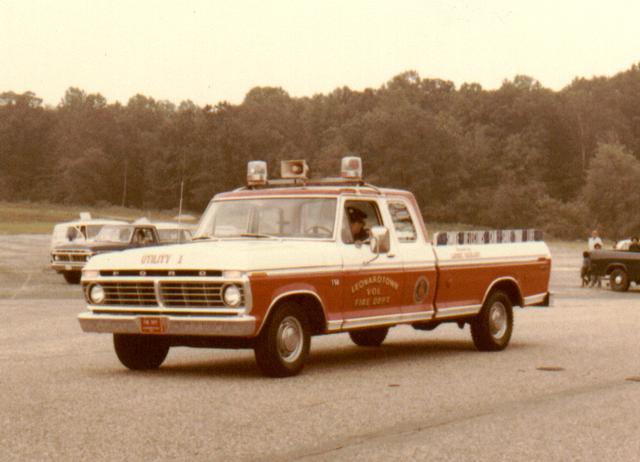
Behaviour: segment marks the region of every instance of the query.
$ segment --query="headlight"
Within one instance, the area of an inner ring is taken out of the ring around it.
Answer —
[[[224,301],[226,305],[232,307],[236,307],[240,305],[242,298],[241,292],[237,285],[229,285],[224,289],[223,296]]]
[[[90,287],[89,292],[89,297],[90,301],[94,304],[100,304],[105,301],[106,295],[104,289],[101,285],[95,284]]]

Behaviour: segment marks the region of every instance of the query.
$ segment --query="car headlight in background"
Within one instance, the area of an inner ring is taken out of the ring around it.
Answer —
[[[223,296],[224,302],[227,306],[232,307],[238,307],[242,300],[242,295],[239,287],[235,285],[229,285],[224,289]]]
[[[82,272],[82,277],[85,279],[89,279],[96,278],[100,275],[99,271],[95,270],[89,270],[83,269]]]
[[[103,303],[106,297],[106,294],[103,287],[99,284],[95,284],[89,287],[89,300],[94,304],[99,304]]]

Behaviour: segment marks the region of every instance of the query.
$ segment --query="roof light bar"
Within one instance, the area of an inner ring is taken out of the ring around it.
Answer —
[[[267,183],[267,163],[264,161],[249,161],[247,168],[247,183],[249,186],[266,185]]]
[[[286,161],[281,161],[281,177],[284,179],[308,179],[309,172],[309,168],[305,160],[290,160]]]
[[[362,165],[362,161],[360,157],[352,156],[342,157],[341,168],[341,178],[361,180],[363,171]]]

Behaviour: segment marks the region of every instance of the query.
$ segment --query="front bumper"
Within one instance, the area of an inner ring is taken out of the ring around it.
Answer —
[[[58,272],[71,271],[81,271],[86,264],[86,262],[70,261],[55,261],[50,264],[52,269]]]
[[[200,316],[196,317],[163,315],[158,316],[97,314],[90,312],[84,312],[77,316],[82,329],[86,332],[158,335],[180,335],[230,337],[251,337],[255,334],[256,320],[253,316],[246,315],[234,316]],[[156,326],[155,332],[145,328],[149,325]]]

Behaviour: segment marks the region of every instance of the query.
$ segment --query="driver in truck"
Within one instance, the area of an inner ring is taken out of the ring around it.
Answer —
[[[348,207],[347,211],[350,223],[351,232],[353,237],[354,242],[363,242],[369,239],[369,233],[365,226],[365,220],[368,216],[362,211],[354,207]]]

